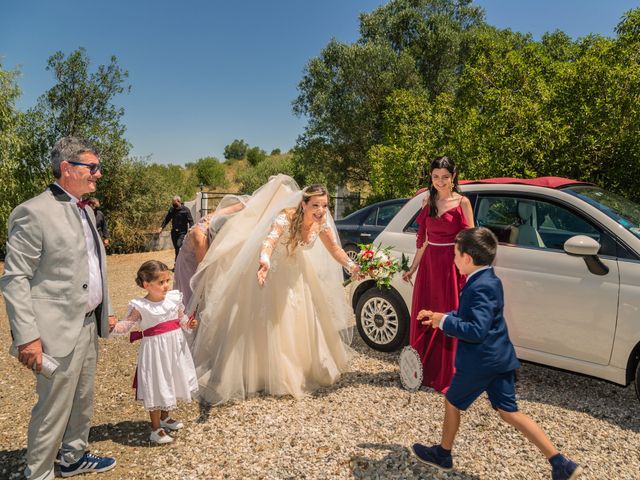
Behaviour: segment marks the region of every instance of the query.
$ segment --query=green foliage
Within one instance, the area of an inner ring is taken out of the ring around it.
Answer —
[[[15,106],[15,101],[20,96],[20,91],[16,83],[17,71],[5,71],[0,62],[0,253],[4,253],[4,248],[7,233],[6,228],[7,220],[12,208],[22,200],[20,189],[20,179],[18,175],[18,160],[25,143],[19,134],[19,126],[21,117]]]
[[[184,167],[179,165],[150,163],[146,165],[146,170],[152,175],[159,177],[162,186],[160,196],[163,212],[171,202],[172,197],[176,195],[184,199],[189,199],[193,198],[198,188],[199,181],[196,172],[196,167],[195,163],[188,164]],[[142,163],[148,163],[144,159]]]
[[[440,133],[446,125],[451,103],[451,95],[441,94],[432,105],[427,95],[405,90],[398,90],[389,97],[389,106],[383,118],[384,143],[373,146],[369,151],[369,157],[371,168],[371,184],[373,196],[380,200],[389,198],[411,196],[425,183],[424,171],[432,157],[445,154],[440,143]]]
[[[225,177],[225,170],[216,157],[205,157],[196,161],[195,166],[195,170],[198,182],[202,185],[207,186],[210,188],[225,187],[227,186],[227,181]]]
[[[476,30],[484,25],[484,14],[482,8],[472,5],[472,0],[393,0],[371,12],[362,14],[360,18],[361,43],[380,42],[390,46],[395,52],[409,55],[413,60],[431,100],[435,99],[440,93],[452,93],[456,90],[459,68],[465,64]]]
[[[240,186],[239,191],[246,193],[251,193],[268,181],[270,177],[281,173],[289,175],[295,178],[296,174],[295,166],[291,155],[286,155],[282,156],[271,156],[266,158],[256,165],[240,171],[236,179]]]
[[[297,145],[300,161],[307,167],[318,169],[333,182],[338,183],[367,181],[369,174],[367,152],[371,146],[382,141],[381,116],[385,109],[388,95],[396,89],[403,88],[412,89],[420,87],[420,80],[413,59],[405,53],[398,53],[388,44],[371,42],[348,45],[331,40],[318,57],[309,61],[303,78],[298,87],[300,93],[294,104],[294,113],[309,117],[309,122]]]
[[[246,157],[249,163],[253,166],[257,165],[259,163],[264,160],[267,156],[265,151],[256,146],[248,149],[247,152]]]
[[[224,147],[224,155],[225,159],[230,160],[240,160],[245,158],[247,153],[248,145],[244,140],[240,139],[236,139],[230,144]]]
[[[276,148],[271,151],[270,156],[281,155],[281,150],[280,148]]]
[[[295,156],[297,174],[303,178],[322,177],[326,183],[371,188],[373,198],[386,198],[409,195],[426,183],[425,166],[438,155],[451,155],[458,163],[462,178],[560,176],[594,182],[636,200],[640,199],[636,178],[640,178],[640,8],[627,12],[616,29],[616,39],[591,35],[575,41],[559,30],[544,35],[540,41],[510,30],[501,30],[484,23],[482,10],[467,0],[392,0],[370,13],[360,16],[361,39],[350,46],[331,40],[319,56],[308,61],[293,110],[310,118],[303,135],[298,139]]]

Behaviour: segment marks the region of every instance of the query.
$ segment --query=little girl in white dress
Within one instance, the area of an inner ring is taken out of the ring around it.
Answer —
[[[177,407],[177,399],[191,401],[191,394],[199,389],[193,360],[182,329],[194,329],[198,322],[194,319],[190,320],[184,313],[182,294],[176,290],[168,291],[171,279],[168,267],[163,263],[152,259],[144,263],[137,272],[136,283],[148,292],[145,297],[131,300],[126,318],[115,325],[112,333],[116,335],[128,332],[137,324],[142,332],[131,332],[130,341],[141,339],[134,385],[137,400],[141,400],[150,415],[152,429],[150,440],[155,443],[169,443],[174,440],[165,430],[178,430],[183,427],[182,423],[169,417],[169,411]]]

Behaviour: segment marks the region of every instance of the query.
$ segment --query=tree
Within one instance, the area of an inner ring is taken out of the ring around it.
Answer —
[[[298,138],[297,147],[302,162],[309,165],[319,163],[324,174],[337,183],[367,183],[371,168],[368,161],[368,151],[372,146],[383,142],[383,118],[389,96],[395,90],[413,91],[420,95],[426,94],[432,102],[442,93],[454,93],[461,73],[478,31],[485,26],[482,9],[471,5],[471,0],[393,0],[371,12],[360,16],[361,37],[356,44],[347,45],[331,40],[318,57],[310,60],[298,88],[299,96],[294,102],[294,112],[310,119],[303,135]]]
[[[66,56],[60,50],[50,57],[46,68],[54,74],[56,84],[38,99],[38,104],[27,112],[27,119],[23,132],[28,139],[29,147],[23,159],[25,169],[31,172],[39,172],[45,181],[51,177],[48,155],[53,145],[61,136],[72,135],[87,138],[95,143],[100,153],[101,163],[106,174],[100,182],[100,189],[104,196],[101,203],[108,213],[112,208],[121,213],[119,206],[114,200],[119,197],[118,188],[124,183],[124,179],[120,178],[121,166],[129,153],[130,145],[124,137],[125,127],[120,121],[125,111],[113,103],[115,96],[131,89],[123,83],[129,74],[119,67],[115,56],[111,56],[109,65],[99,65],[94,73],[90,73],[90,61],[84,49],[80,48]]]
[[[383,143],[375,145],[368,151],[371,168],[370,180],[373,196],[382,199],[411,196],[421,187],[425,186],[427,180],[424,175],[430,161],[437,156],[450,154],[442,144],[443,140],[442,131],[446,127],[451,110],[452,96],[447,94],[441,94],[435,102],[431,102],[426,94],[403,90],[397,90],[388,99],[389,106],[384,114],[383,130],[385,134]]]
[[[240,185],[240,191],[246,193],[251,193],[268,181],[270,176],[276,175],[281,173],[295,177],[296,173],[295,166],[291,155],[286,155],[282,156],[270,156],[256,165],[242,170],[239,173],[236,180]]]
[[[230,160],[240,160],[245,158],[247,153],[248,145],[244,140],[240,139],[236,139],[230,144],[224,147],[224,155],[225,159]]]
[[[246,155],[247,160],[253,167],[265,159],[267,155],[265,151],[256,146],[248,149]]]
[[[420,89],[420,79],[415,69],[415,63],[411,57],[403,53],[398,54],[387,44],[371,43],[348,45],[332,40],[323,50],[320,56],[309,61],[303,78],[298,87],[300,93],[294,104],[294,112],[299,115],[305,115],[309,120],[304,133],[298,139],[296,149],[302,162],[308,167],[319,169],[333,182],[342,183],[349,181],[362,182],[367,180],[369,173],[367,150],[382,139],[381,125],[387,97],[394,89]]]
[[[374,42],[382,42],[388,45],[397,53],[407,53],[415,62],[415,66],[421,77],[423,85],[433,101],[440,93],[454,93],[457,87],[457,81],[467,58],[477,30],[485,26],[483,8],[472,5],[472,0],[393,0],[371,12],[362,14],[360,18],[361,43]]]
[[[276,148],[271,151],[270,156],[282,155],[281,154],[281,150],[280,148]]]
[[[19,185],[25,180],[19,176],[18,171],[19,164],[18,160],[24,147],[24,142],[19,133],[19,126],[22,118],[15,106],[15,102],[21,93],[16,83],[17,71],[5,71],[0,62],[0,254],[4,254],[7,231],[7,219],[14,206],[21,202],[24,198]]]
[[[195,168],[197,178],[200,184],[205,185],[211,188],[221,187],[225,187],[227,184],[224,167],[220,163],[215,157],[205,157],[196,161]]]

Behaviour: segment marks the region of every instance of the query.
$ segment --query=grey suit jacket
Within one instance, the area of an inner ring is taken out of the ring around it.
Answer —
[[[9,216],[4,275],[0,279],[0,287],[3,293],[15,345],[22,345],[40,337],[43,347],[43,351],[55,357],[67,356],[74,348],[84,322],[88,297],[89,267],[86,243],[79,210],[66,193],[54,184],[41,194],[17,206]],[[109,336],[108,316],[112,311],[108,296],[105,249],[95,227],[95,219],[91,208],[85,208],[97,248],[101,268],[103,291],[103,302],[96,310],[98,334],[104,337]]]

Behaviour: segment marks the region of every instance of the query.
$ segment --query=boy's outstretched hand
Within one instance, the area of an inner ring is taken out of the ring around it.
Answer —
[[[417,316],[417,320],[421,322],[423,325],[427,325],[435,328],[439,327],[440,324],[444,315],[443,313],[435,312],[428,310],[420,310]]]

